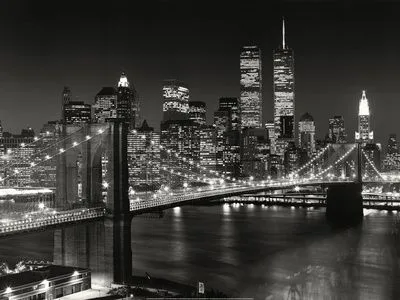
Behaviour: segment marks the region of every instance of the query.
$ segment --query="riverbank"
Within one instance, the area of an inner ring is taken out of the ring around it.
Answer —
[[[228,298],[228,296],[221,292],[213,290],[205,290],[204,294],[199,295],[196,287],[191,285],[179,283],[162,278],[158,278],[143,276],[133,276],[129,286],[121,286],[113,289],[108,293],[108,297],[102,297],[97,299],[127,299],[133,298],[137,299],[156,298],[204,298],[202,297],[211,298]]]
[[[138,288],[153,289],[161,291],[167,291],[173,294],[178,294],[189,295],[196,294],[196,287],[190,285],[179,283],[162,278],[155,278],[153,277],[149,278],[145,276],[132,276],[132,285]]]

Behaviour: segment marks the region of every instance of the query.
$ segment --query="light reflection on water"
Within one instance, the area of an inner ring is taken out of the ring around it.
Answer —
[[[358,227],[339,230],[330,228],[325,219],[325,209],[271,207],[254,205],[253,207],[232,204],[228,205],[184,207],[167,210],[164,218],[135,218],[132,222],[132,247],[134,275],[143,275],[148,272],[155,277],[160,277],[194,285],[199,281],[205,282],[206,287],[221,290],[234,297],[253,297],[257,299],[319,299],[400,299],[400,272],[399,268],[400,242],[399,213],[364,209],[364,222]],[[13,264],[21,259],[53,260],[53,231],[46,231],[4,239],[0,244],[0,260]]]
[[[324,209],[311,209],[251,206],[230,205],[195,207],[182,207],[180,217],[183,221],[179,238],[185,250],[181,249],[184,254],[179,261],[168,262],[168,256],[178,237],[174,234],[174,215],[169,210],[163,219],[134,219],[133,224],[134,231],[132,235],[133,269],[136,276],[148,271],[156,276],[164,277],[184,283],[195,283],[199,280],[205,281],[207,287],[216,288],[236,297],[254,297],[258,299],[333,299],[388,299],[397,298],[400,290],[397,283],[400,279],[397,259],[400,248],[400,236],[393,233],[399,226],[395,224],[398,214],[373,210],[363,210],[366,216],[362,225],[356,228],[338,230],[330,228],[325,219]],[[151,247],[143,251],[151,242]]]

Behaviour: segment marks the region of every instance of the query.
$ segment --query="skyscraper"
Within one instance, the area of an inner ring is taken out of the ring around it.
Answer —
[[[116,103],[117,117],[125,120],[129,125],[131,130],[132,129],[139,125],[135,123],[139,122],[139,108],[138,101],[135,89],[130,84],[125,73],[122,73],[119,80],[117,90],[117,101]]]
[[[298,135],[299,140],[299,144],[300,148],[306,151],[308,156],[309,157],[313,157],[312,156],[315,152],[315,125],[313,117],[308,113],[306,113],[300,118],[299,125],[299,137]]]
[[[294,57],[293,50],[287,47],[285,40],[285,24],[283,19],[282,28],[282,47],[274,51],[273,58],[273,78],[274,82],[273,86],[274,98],[274,114],[275,134],[275,138],[284,138],[294,142],[295,134],[295,94],[294,87],[295,89],[294,70]]]
[[[64,121],[65,121],[64,112],[64,106],[70,102],[72,98],[72,94],[70,88],[65,86],[62,93],[61,106],[61,120]]]
[[[206,106],[205,102],[199,101],[190,101],[189,104],[189,119],[193,121],[195,123],[199,125],[206,125]]]
[[[369,143],[373,143],[373,131],[370,130],[370,114],[368,100],[366,97],[366,93],[363,89],[362,93],[362,97],[360,100],[359,106],[358,123],[358,130],[355,134],[355,140],[356,142],[364,144]]]
[[[230,130],[232,130],[239,131],[241,127],[241,116],[240,105],[238,99],[234,97],[221,97],[219,100],[219,110],[222,111],[229,111],[230,113]]]
[[[262,179],[267,177],[268,165],[268,160],[270,153],[270,147],[267,130],[263,128],[247,128],[243,130],[242,139],[242,144],[241,155],[243,174],[246,176],[252,176],[258,179]]]
[[[176,120],[185,120],[189,119],[189,90],[187,86],[183,83],[176,80],[165,80],[163,86],[163,121]]]
[[[240,95],[241,123],[241,128],[249,127],[258,128],[262,128],[262,78],[261,55],[261,50],[256,46],[244,46],[240,55],[240,69],[241,77],[240,82],[241,86]]]
[[[394,154],[398,153],[398,149],[397,138],[396,134],[390,134],[387,146],[387,154]]]
[[[132,130],[128,135],[128,158],[129,182],[131,186],[140,186],[146,185],[148,189],[153,189],[160,184],[160,137],[159,133],[155,132],[153,128],[148,126],[146,120],[144,120],[141,127],[137,128],[137,130]]]
[[[41,161],[40,152],[38,152],[34,159],[37,164],[33,171],[32,177],[35,185],[43,187],[52,187],[56,186],[56,178],[57,160],[49,160]],[[44,124],[39,134],[40,138],[37,142],[38,150],[47,150],[58,141],[61,135],[62,131],[62,124],[58,121],[49,121],[45,124]]]
[[[265,129],[267,130],[268,134],[268,138],[270,142],[271,146],[271,149],[273,152],[272,148],[274,147],[275,143],[274,144],[275,134],[275,126],[273,121],[267,121],[265,124]]]
[[[285,172],[287,175],[299,168],[300,154],[300,148],[296,147],[295,143],[290,141],[284,155],[284,162]]]
[[[117,99],[117,93],[114,87],[103,87],[99,93],[95,96],[95,102],[92,106],[94,112],[93,121],[97,123],[105,123],[106,119],[113,118],[117,118],[117,111],[116,107]]]
[[[216,170],[216,132],[214,126],[202,126],[200,129],[200,165],[210,170]]]
[[[170,120],[161,122],[160,129],[160,144],[165,151],[161,151],[161,166],[166,168],[167,170],[183,168],[187,170],[188,164],[176,159],[175,154],[182,158],[185,158],[187,162],[194,163],[199,163],[200,148],[200,139],[199,126],[190,120]],[[182,178],[178,178],[175,180],[171,181],[171,176],[168,176],[168,184],[178,184]]]
[[[216,143],[216,163],[217,171],[222,172],[225,170],[224,162],[223,160],[224,156],[224,152],[228,144],[227,134],[230,129],[230,112],[227,110],[219,110],[214,113],[214,129],[216,133],[215,141]]]
[[[65,119],[64,123],[67,124],[81,124],[90,123],[91,121],[91,106],[90,104],[86,104],[82,101],[69,101],[69,103],[65,104],[64,107],[64,119]]]
[[[240,172],[240,131],[241,127],[240,116],[240,106],[237,98],[227,97],[219,98],[219,109],[214,114],[214,124],[216,132],[216,152],[217,170],[230,175],[239,176]]]
[[[6,163],[1,172],[6,179],[4,183],[10,186],[16,185],[17,186],[35,185],[32,175],[34,171],[31,167],[31,160],[38,149],[37,144],[33,143],[35,139],[35,135],[32,128],[25,129],[22,129],[21,134],[12,134],[4,131],[3,138],[0,139],[0,144],[4,147],[2,152],[6,154],[4,158]]]
[[[346,143],[346,137],[344,119],[342,116],[333,116],[335,117],[329,119],[329,125],[328,134],[329,142],[334,143]]]
[[[400,170],[400,155],[398,150],[398,146],[396,134],[390,134],[389,137],[386,154],[385,158],[383,162],[383,167],[385,171],[396,171]]]

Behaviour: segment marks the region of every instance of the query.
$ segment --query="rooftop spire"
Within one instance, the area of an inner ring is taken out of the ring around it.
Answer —
[[[369,108],[368,99],[366,97],[366,93],[364,89],[362,92],[362,98],[360,99],[359,108],[359,116],[364,115],[368,116],[370,115]]]
[[[286,48],[285,43],[285,21],[283,16],[282,21],[282,46],[284,50]]]

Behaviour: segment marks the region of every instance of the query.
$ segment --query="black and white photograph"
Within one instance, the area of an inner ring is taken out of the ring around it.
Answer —
[[[400,148],[400,23],[400,1],[268,0],[2,0],[0,4],[0,300],[115,300],[175,299],[288,300],[400,300]]]

